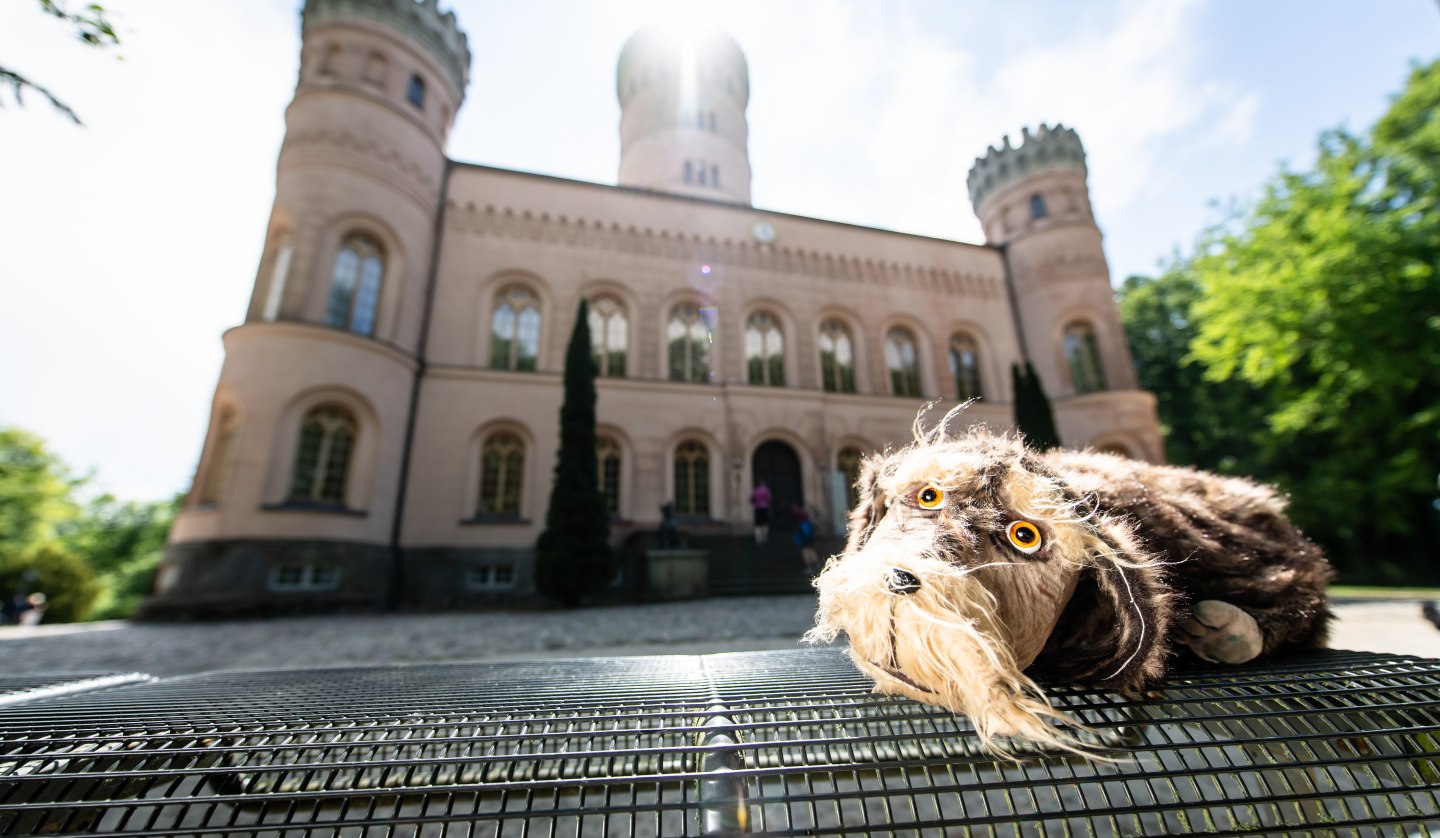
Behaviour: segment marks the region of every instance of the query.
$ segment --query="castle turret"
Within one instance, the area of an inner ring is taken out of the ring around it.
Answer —
[[[969,193],[988,243],[1004,248],[1023,346],[1055,404],[1057,420],[1067,446],[1108,445],[1147,459],[1160,459],[1160,442],[1154,431],[1153,396],[1138,391],[1111,284],[1100,231],[1094,219],[1088,191],[1086,156],[1078,134],[1071,127],[1043,125],[1034,133],[1025,127],[1018,148],[1006,136],[1000,149],[991,146],[969,171]],[[1119,427],[1105,415],[1124,415]],[[1098,428],[1110,426],[1110,438],[1103,438]]]
[[[308,0],[303,11],[300,73],[277,166],[276,194],[246,322],[224,334],[226,357],[213,403],[210,428],[187,507],[177,518],[149,611],[196,614],[215,600],[237,610],[280,601],[379,603],[391,585],[393,528],[407,417],[418,367],[426,288],[447,164],[443,146],[467,85],[470,54],[452,13],[438,10],[436,0]]]
[[[738,45],[728,36],[718,32],[670,36],[659,30],[644,30],[631,37],[620,54],[617,73],[617,93],[622,110],[619,185],[623,185],[748,204],[752,198],[746,115],[749,90],[748,65]]]

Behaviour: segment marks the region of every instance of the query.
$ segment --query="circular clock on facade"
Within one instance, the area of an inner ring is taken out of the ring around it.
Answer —
[[[752,232],[756,240],[763,244],[771,244],[776,238],[776,231],[772,224],[767,221],[762,220],[755,223],[752,228]]]

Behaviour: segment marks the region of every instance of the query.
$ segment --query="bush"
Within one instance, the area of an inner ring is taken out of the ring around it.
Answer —
[[[47,606],[43,620],[47,622],[69,622],[85,620],[101,592],[101,585],[94,572],[83,558],[52,543],[40,543],[24,551],[0,557],[0,592],[7,598],[17,593],[25,595],[41,591],[47,598]]]

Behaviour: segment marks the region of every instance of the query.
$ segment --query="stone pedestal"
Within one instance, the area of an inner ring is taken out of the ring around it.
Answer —
[[[648,572],[648,596],[653,601],[678,600],[708,597],[709,555],[707,551],[686,549],[647,550]]]

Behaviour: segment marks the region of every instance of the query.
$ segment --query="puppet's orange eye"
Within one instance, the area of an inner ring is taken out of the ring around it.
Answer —
[[[1023,520],[1010,523],[1007,528],[1006,533],[1011,545],[1024,554],[1033,554],[1040,550],[1042,545],[1042,537],[1039,529],[1035,524]]]
[[[944,491],[933,485],[926,485],[919,490],[916,494],[916,503],[921,509],[932,510],[939,508],[944,502],[945,495]]]

